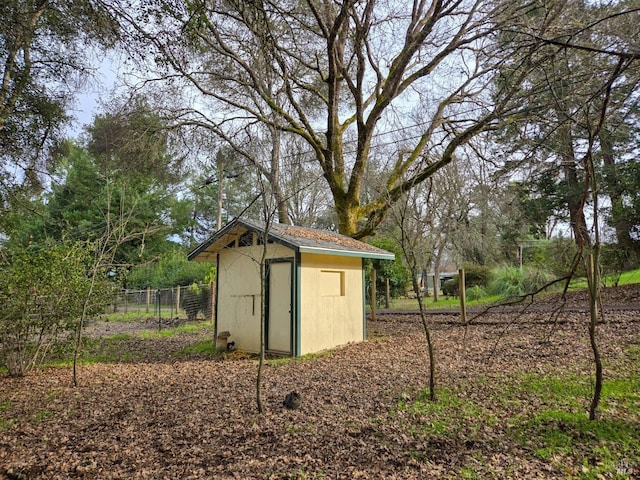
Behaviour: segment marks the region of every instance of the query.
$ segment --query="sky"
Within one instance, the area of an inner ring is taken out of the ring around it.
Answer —
[[[71,110],[74,120],[67,130],[71,137],[78,137],[83,131],[84,126],[91,123],[95,114],[99,113],[101,109],[101,101],[107,99],[115,89],[118,82],[118,63],[111,58],[106,57],[97,65],[95,65],[96,71],[95,78],[77,96],[76,101]]]

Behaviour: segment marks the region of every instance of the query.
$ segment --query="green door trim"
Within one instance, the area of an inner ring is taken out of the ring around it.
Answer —
[[[294,348],[295,343],[294,340],[298,333],[294,330],[294,324],[293,320],[294,316],[294,290],[296,283],[294,277],[294,259],[290,257],[267,259],[265,263],[266,276],[265,295],[265,350],[269,352],[269,346],[268,342],[269,338],[270,312],[270,295],[271,273],[271,265],[275,263],[290,263],[290,295],[289,302],[290,306],[289,319],[290,338],[289,339],[289,355],[295,355]]]

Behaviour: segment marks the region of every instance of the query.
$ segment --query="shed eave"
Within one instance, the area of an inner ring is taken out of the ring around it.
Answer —
[[[208,259],[218,254],[230,241],[248,231],[252,231],[257,233],[261,232],[260,227],[253,224],[252,222],[240,219],[235,219],[213,235],[207,240],[195,248],[187,257],[189,261],[212,261]],[[331,248],[331,246],[320,246],[300,245],[296,239],[278,232],[270,231],[268,235],[270,240],[291,249],[295,252],[328,255],[342,256],[364,258],[386,260],[395,260],[395,254],[388,252],[378,249],[374,251],[363,249],[335,248]]]
[[[217,263],[217,253],[211,252],[205,250],[205,251],[200,252],[193,256],[189,255],[188,258],[189,261],[202,262]]]
[[[394,260],[396,256],[392,253],[387,253],[373,252],[349,250],[333,249],[320,247],[300,246],[298,248],[299,252],[304,253],[343,256],[365,258],[387,260]]]
[[[241,233],[235,229],[239,227],[246,230],[250,229],[243,225],[239,225],[238,222],[231,222],[211,236],[211,237],[196,247],[192,252],[188,254],[187,259],[190,261],[195,260],[203,254],[208,255],[217,255],[222,248],[225,245],[235,237],[241,235]]]

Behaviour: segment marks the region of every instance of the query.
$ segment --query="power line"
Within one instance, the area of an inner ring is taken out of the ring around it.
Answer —
[[[382,137],[396,133],[411,131],[417,128],[430,126],[430,122],[417,123],[410,126],[404,126],[372,135],[372,139],[378,139]],[[280,155],[281,160],[293,159],[299,156],[305,156],[316,152],[312,149],[304,149],[293,154]],[[425,134],[423,133],[418,133],[402,138],[401,141],[415,140],[420,138]],[[374,144],[377,147],[384,147],[399,143],[397,139],[392,141],[382,142]],[[357,145],[357,139],[351,139],[343,142],[343,145]],[[317,159],[313,158],[311,159],[299,160],[295,163],[315,163]],[[353,154],[357,152],[357,150],[344,151],[345,154]]]

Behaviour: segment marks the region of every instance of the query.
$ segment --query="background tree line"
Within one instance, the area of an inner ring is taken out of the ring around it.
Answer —
[[[148,229],[159,229],[157,238],[171,237],[183,244],[196,243],[210,232],[218,213],[218,185],[224,185],[224,220],[242,211],[256,193],[255,171],[264,176],[279,205],[279,220],[336,229],[360,239],[377,231],[401,196],[425,183],[450,183],[443,194],[464,199],[449,217],[468,228],[474,222],[481,238],[473,247],[455,246],[464,260],[484,263],[513,258],[514,248],[523,237],[548,238],[559,231],[553,225],[568,224],[575,241],[590,243],[582,157],[592,149],[607,202],[603,209],[618,245],[633,259],[638,250],[637,163],[634,155],[637,136],[637,7],[632,3],[453,1],[416,2],[410,13],[393,1],[214,3],[204,1],[118,2],[110,4],[82,1],[66,3],[13,1],[3,7],[4,88],[0,132],[4,143],[3,210],[9,214],[35,194],[45,196],[50,223],[25,229],[26,236],[59,237],[63,230],[101,231],[95,210],[105,211],[105,203],[117,201],[126,185],[139,208],[136,228],[145,238],[129,242],[120,259],[131,264],[134,249],[142,262],[163,248]],[[91,80],[92,56],[106,50],[127,52],[130,68],[146,77],[129,98],[105,98],[105,109],[72,148],[58,128],[30,136],[40,144],[27,152],[19,121],[45,125],[48,117],[61,126],[69,119],[74,85]],[[90,185],[103,206],[72,205],[82,197],[81,184]],[[34,91],[58,109],[45,112],[27,104]],[[42,44],[53,41],[59,47],[45,51]],[[68,92],[54,89],[64,80]],[[512,245],[495,246],[499,237]]]

